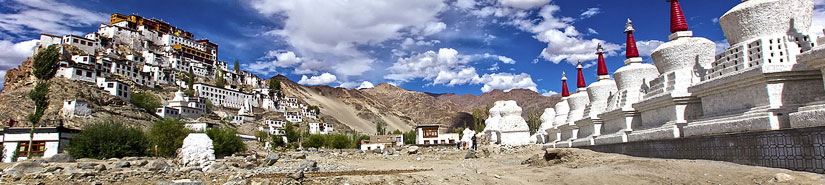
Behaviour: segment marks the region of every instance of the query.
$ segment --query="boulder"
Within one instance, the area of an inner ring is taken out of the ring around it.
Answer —
[[[27,174],[38,173],[42,172],[44,167],[41,163],[31,162],[18,162],[10,167],[6,168],[3,173],[6,174],[10,174],[19,173],[24,175]]]
[[[306,157],[307,157],[305,153],[300,152],[298,153],[294,153],[290,156],[294,159],[306,159]]]
[[[788,174],[784,173],[776,173],[774,179],[772,179],[776,182],[783,182],[790,181],[794,179],[794,177]]]
[[[304,160],[299,166],[299,171],[318,171],[319,169],[317,166],[317,162],[312,160]]]
[[[106,166],[101,164],[102,165],[98,165],[94,167],[94,171],[99,172],[101,172],[107,170]]]
[[[153,171],[159,171],[166,170],[169,166],[167,163],[161,160],[154,160],[150,162],[145,166],[146,170]]]
[[[114,168],[129,168],[131,165],[131,163],[127,161],[120,161],[116,163],[115,164]]]
[[[148,161],[143,159],[139,159],[141,160],[132,161],[130,166],[143,167],[143,166],[148,164]]]
[[[275,153],[269,153],[264,160],[264,165],[266,166],[270,166],[275,164],[279,159],[279,155]]]
[[[203,169],[204,172],[209,173],[217,173],[228,169],[228,167],[225,163],[221,162],[212,162],[204,168]]]
[[[418,153],[419,147],[417,146],[412,146],[408,148],[407,151],[408,154],[414,154]]]
[[[204,166],[207,161],[215,160],[215,158],[212,140],[204,133],[190,133],[183,141],[183,143],[179,157],[181,162],[183,166]]]
[[[302,171],[299,171],[292,173],[288,175],[288,177],[293,179],[295,180],[299,180],[304,178],[304,172]]]
[[[464,159],[468,159],[477,158],[475,150],[467,150],[467,152],[464,157]]]
[[[74,158],[67,154],[56,154],[47,160],[48,162],[55,163],[62,163],[75,162],[75,160]]]
[[[79,169],[94,169],[95,167],[99,165],[100,164],[95,163],[91,163],[85,162],[87,163],[77,163],[76,167]]]

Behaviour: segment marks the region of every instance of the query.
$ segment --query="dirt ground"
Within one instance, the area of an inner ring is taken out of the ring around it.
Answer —
[[[544,152],[538,145],[516,149],[501,149],[492,147],[487,149],[491,154],[487,157],[482,156],[474,159],[464,159],[465,152],[452,149],[441,151],[422,149],[422,154],[412,155],[386,156],[372,155],[363,159],[341,158],[329,158],[325,159],[310,155],[310,159],[318,160],[319,164],[352,166],[359,169],[380,171],[406,169],[432,169],[419,172],[362,176],[308,177],[303,182],[310,184],[490,184],[825,184],[825,175],[771,168],[748,166],[725,162],[698,160],[679,160],[642,158],[613,154],[607,154],[578,149],[548,149],[553,152],[565,155],[559,159],[549,161],[544,164],[522,164],[527,158],[541,159]],[[793,179],[783,181],[781,176],[777,181],[777,174],[786,174]]]
[[[477,158],[464,159],[468,151],[447,147],[422,147],[414,154],[407,154],[407,148],[381,153],[350,150],[340,151],[336,150],[280,153],[282,159],[270,166],[264,165],[249,167],[247,163],[252,156],[221,159],[229,167],[218,171],[185,169],[180,167],[167,171],[150,172],[141,167],[119,168],[112,165],[122,161],[135,161],[131,159],[90,160],[86,159],[73,163],[44,163],[44,170],[61,165],[65,172],[52,174],[45,172],[26,175],[18,179],[12,178],[7,168],[16,163],[1,163],[0,168],[7,169],[0,178],[0,184],[159,184],[176,180],[190,179],[208,184],[253,184],[257,185],[274,184],[470,184],[474,185],[491,184],[717,184],[825,184],[825,176],[821,174],[742,165],[725,162],[698,160],[653,159],[601,153],[578,149],[544,149],[539,146],[531,146],[512,148],[503,148],[495,146],[481,146],[476,154]],[[76,170],[80,164],[89,162],[106,165],[109,170],[95,170],[90,177]],[[307,161],[317,161],[317,169],[304,172],[302,177],[293,177]],[[261,162],[261,158],[251,160]]]

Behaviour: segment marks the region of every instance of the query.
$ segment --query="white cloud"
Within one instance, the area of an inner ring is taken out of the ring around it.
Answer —
[[[497,58],[501,61],[506,64],[515,64],[516,62],[516,61],[512,59],[505,56],[498,56]]]
[[[810,32],[814,34],[815,35],[823,36],[823,31],[825,31],[825,0],[814,0],[814,2],[815,8],[814,6],[812,25],[811,24]]]
[[[585,11],[580,14],[580,15],[582,19],[591,17],[596,15],[600,13],[601,12],[600,8],[595,8],[589,8]]]
[[[322,85],[331,83],[337,81],[337,77],[335,75],[328,73],[324,73],[318,76],[313,76],[309,78],[305,75],[303,75],[301,79],[298,83],[300,84],[307,85]]]
[[[589,34],[598,35],[599,34],[596,30],[592,28],[588,28],[588,32]]]
[[[597,39],[585,39],[572,23],[575,19],[568,17],[559,17],[555,15],[561,10],[559,6],[553,5],[545,5],[538,13],[540,19],[536,20],[523,18],[511,20],[510,24],[517,26],[518,28],[535,34],[534,38],[547,44],[547,47],[543,49],[540,55],[546,60],[556,63],[564,61],[574,65],[579,61],[593,60],[597,58],[597,55],[593,54],[599,42],[603,45],[605,51],[608,56],[617,54],[617,51],[622,49],[621,45],[612,43]]]
[[[459,8],[464,9],[468,9],[473,8],[476,4],[475,0],[457,0],[453,5]]]
[[[357,89],[361,89],[372,88],[374,87],[374,84],[368,81],[363,81]]]
[[[330,66],[323,62],[314,59],[308,58],[297,57],[295,53],[291,51],[269,51],[266,56],[262,57],[261,60],[248,64],[241,64],[242,67],[249,71],[266,75],[271,75],[277,73],[277,68],[294,68],[292,73],[297,74],[312,74],[320,72],[322,70],[328,70]]]
[[[508,73],[496,73],[494,74],[486,74],[481,77],[477,82],[484,84],[480,91],[485,92],[489,92],[495,89],[500,89],[506,92],[508,92],[513,89],[528,89],[537,92],[537,85],[533,81],[529,74],[523,73],[516,75]]]
[[[476,72],[475,68],[471,67],[467,67],[469,68],[464,68],[457,71],[440,71],[437,76],[433,81],[433,85],[442,84],[447,86],[451,86],[470,83],[479,78],[478,74]]]
[[[96,24],[108,22],[108,15],[101,13],[88,10],[67,4],[50,0],[13,0],[11,1],[2,1],[4,7],[7,7],[10,12],[0,14],[0,29],[12,34],[18,35],[28,33],[76,34],[82,34],[82,32],[74,31],[74,28],[90,26]]]
[[[713,18],[711,21],[714,23],[718,23],[719,19],[720,18]]]
[[[382,1],[366,0],[253,0],[250,5],[261,14],[278,19],[285,18],[283,28],[269,31],[268,34],[281,37],[301,56],[315,58],[328,67],[323,71],[329,71],[345,78],[349,76],[357,76],[371,70],[375,60],[370,57],[361,46],[376,45],[391,40],[396,40],[406,37],[418,37],[439,32],[446,28],[446,24],[438,20],[437,15],[445,9],[446,4],[441,0],[386,0]]]
[[[489,70],[487,71],[496,71],[500,69],[500,66],[499,68],[498,63],[493,63],[491,67],[487,69]]]
[[[551,96],[557,94],[558,94],[558,92],[545,90],[542,90],[542,91],[541,95],[546,96]]]
[[[716,41],[715,40],[716,50],[716,54],[718,54],[722,53],[728,49],[730,48],[730,46],[729,42],[725,39],[726,40]]]
[[[32,40],[15,43],[8,41],[4,40],[0,40],[0,48],[3,48],[0,54],[0,70],[4,71],[15,67],[21,64],[28,57],[32,57],[32,50],[35,46],[39,40]]]
[[[383,77],[386,79],[394,80],[398,82],[407,82],[414,79],[421,78],[425,80],[433,80],[443,71],[452,71],[457,72],[470,67],[466,65],[470,62],[471,56],[460,55],[457,50],[450,48],[442,48],[437,51],[429,51],[406,58],[401,58],[390,67],[386,69],[391,73]]]
[[[552,0],[499,0],[500,4],[504,6],[523,9],[528,9],[542,6],[547,4]]]
[[[645,57],[649,57],[655,49],[666,42],[657,40],[649,40],[647,41],[637,41],[636,45],[640,56]]]

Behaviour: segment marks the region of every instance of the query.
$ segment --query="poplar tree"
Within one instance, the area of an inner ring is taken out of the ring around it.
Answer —
[[[34,102],[35,108],[34,112],[28,115],[27,119],[31,122],[30,138],[28,146],[27,159],[31,158],[34,131],[35,127],[40,121],[49,104],[48,99],[49,89],[50,85],[49,81],[54,77],[57,71],[60,54],[56,45],[49,45],[46,49],[39,52],[34,56],[32,65],[33,65],[32,74],[36,77],[37,82],[34,88],[29,93],[29,98]]]

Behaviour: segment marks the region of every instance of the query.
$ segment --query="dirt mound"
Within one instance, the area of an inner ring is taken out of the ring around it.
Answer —
[[[536,154],[521,163],[521,164],[536,167],[543,167],[555,165],[562,165],[569,168],[575,168],[591,166],[602,164],[609,161],[608,158],[613,159],[617,158],[608,154],[598,153],[587,150],[569,149],[546,148],[543,153]]]

